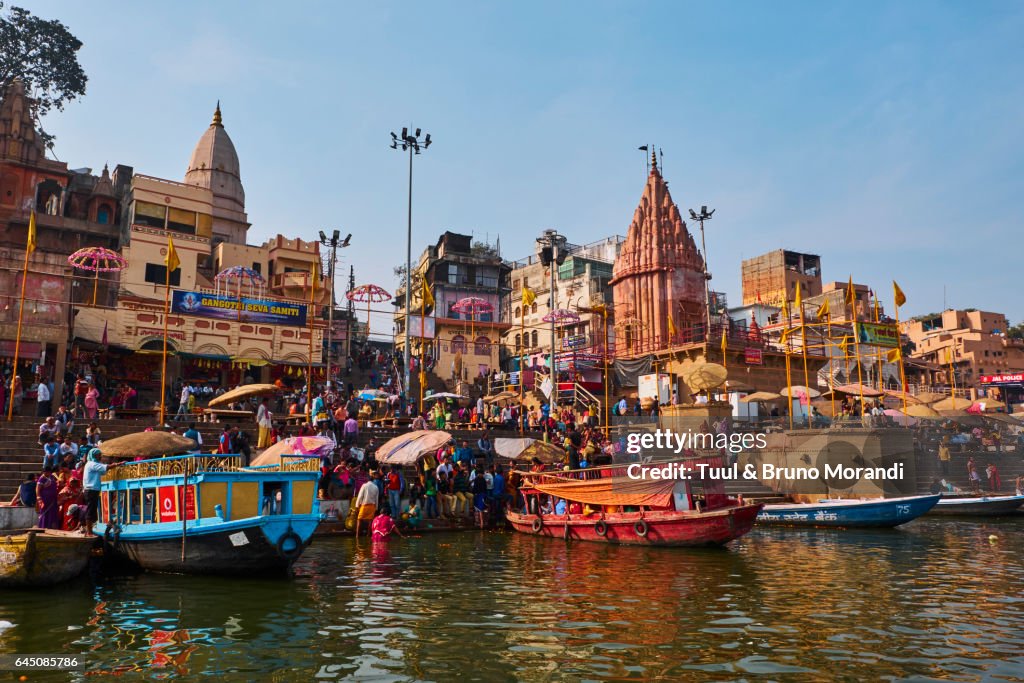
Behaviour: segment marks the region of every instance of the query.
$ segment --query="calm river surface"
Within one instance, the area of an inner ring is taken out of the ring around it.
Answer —
[[[18,653],[86,653],[90,668],[77,674],[28,673],[28,680],[153,680],[170,679],[234,681],[427,680],[525,681],[618,679],[703,680],[1024,680],[1024,518],[990,521],[920,520],[890,532],[757,530],[724,550],[636,549],[487,532],[435,535],[378,545],[346,539],[319,540],[301,559],[293,581],[239,580],[147,575],[92,584],[87,578],[47,592],[0,592],[0,651]]]

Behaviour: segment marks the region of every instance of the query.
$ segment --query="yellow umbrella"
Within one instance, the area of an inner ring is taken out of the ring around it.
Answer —
[[[908,406],[905,414],[909,416],[921,418],[940,418],[941,416],[934,408],[922,403]]]
[[[100,450],[105,456],[121,458],[128,457],[144,457],[148,458],[182,454],[196,448],[196,442],[191,439],[168,432],[156,431],[129,434],[105,441],[100,445]]]
[[[972,405],[973,402],[969,399],[952,397],[948,397],[944,399],[934,403],[930,406],[936,411],[951,410],[965,410]]]
[[[228,404],[236,401],[254,396],[267,395],[275,393],[281,389],[273,384],[251,384],[241,386],[227,392],[220,396],[216,397],[209,402],[209,407],[215,407]]]
[[[695,391],[708,390],[715,389],[723,385],[726,381],[728,374],[727,368],[717,363],[695,363],[686,371],[684,371],[684,380],[689,387]]]
[[[740,399],[740,402],[746,403],[755,402],[766,402],[778,400],[783,398],[780,394],[772,392],[759,391],[748,395]]]

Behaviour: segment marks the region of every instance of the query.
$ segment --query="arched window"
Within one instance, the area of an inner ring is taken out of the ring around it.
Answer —
[[[531,313],[536,314],[538,310],[536,301],[532,305]]]
[[[456,335],[452,338],[451,349],[452,353],[458,353],[460,352],[464,354],[466,351],[466,341],[464,335]]]
[[[516,334],[514,339],[515,343],[515,348],[517,352],[521,349],[522,339],[520,334]]]
[[[532,333],[532,347],[537,347],[538,345],[538,333],[535,329]]]
[[[514,314],[515,318],[519,318],[521,315],[521,310],[519,306],[518,305],[515,309],[515,313]]]
[[[484,336],[478,336],[475,341],[475,345],[474,354],[480,356],[490,356],[490,341],[488,337]]]

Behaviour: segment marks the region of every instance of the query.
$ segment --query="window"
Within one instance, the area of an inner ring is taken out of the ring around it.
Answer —
[[[252,265],[252,270],[256,272],[257,273],[262,274],[262,264],[258,262],[253,262]]]
[[[147,263],[145,271],[145,281],[153,284],[166,285],[167,279],[166,266],[162,264]],[[181,272],[180,267],[171,272],[170,277],[170,284],[173,286],[180,286]]]
[[[512,288],[513,292],[521,292],[520,283],[521,282],[517,279],[516,279],[512,281]]]
[[[102,224],[110,224],[111,210],[108,204],[103,204],[98,208],[97,215],[97,223]]]
[[[516,334],[514,339],[515,341],[515,347],[516,351],[519,351],[521,347],[522,339],[520,334]]]
[[[480,336],[476,338],[474,346],[475,346],[474,351],[475,355],[482,356],[490,356],[490,341],[488,337],[484,336]]]
[[[531,313],[536,314],[538,310],[537,304],[535,301],[532,305]]]
[[[460,335],[455,335],[452,339],[452,343],[451,347],[452,353],[466,353],[466,341],[464,336]]]
[[[535,329],[532,333],[532,346],[537,348],[538,344],[538,333]]]
[[[460,284],[459,277],[459,268],[457,264],[449,264],[448,276],[448,280],[449,284]]]
[[[134,210],[134,224],[163,229],[166,224],[166,209],[164,206],[136,200]]]
[[[188,234],[195,234],[196,230],[196,212],[184,210],[171,207],[168,211],[168,216],[167,229]]]
[[[518,305],[515,309],[515,318],[519,318],[521,315],[521,310],[519,306]]]

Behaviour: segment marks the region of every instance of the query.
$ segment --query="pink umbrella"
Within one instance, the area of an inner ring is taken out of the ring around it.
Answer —
[[[298,436],[285,439],[267,448],[255,459],[251,462],[250,466],[276,465],[281,463],[281,459],[290,455],[316,457],[333,451],[336,444],[332,439],[313,436]]]
[[[544,316],[542,320],[549,323],[552,322],[559,324],[570,322],[576,322],[580,321],[580,316],[574,311],[567,309],[555,309]]]
[[[346,293],[346,298],[351,301],[358,302],[365,302],[367,305],[367,339],[369,339],[370,323],[370,304],[383,302],[391,299],[393,296],[381,287],[374,284],[367,284],[358,286]]]
[[[118,253],[104,247],[87,247],[76,251],[68,257],[68,263],[76,269],[94,272],[94,288],[92,306],[96,305],[98,282],[98,276],[100,272],[119,272],[127,267],[127,260]]]
[[[238,319],[241,320],[242,312],[242,285],[246,285],[250,296],[261,296],[265,280],[262,275],[254,270],[243,266],[233,266],[219,272],[214,278],[218,291],[223,283],[226,292],[230,291],[234,284],[237,288],[237,297],[239,302]]]
[[[486,300],[478,297],[464,297],[451,306],[451,310],[456,312],[470,315],[471,327],[471,336],[475,337],[475,320],[478,313],[494,313],[494,306]]]

